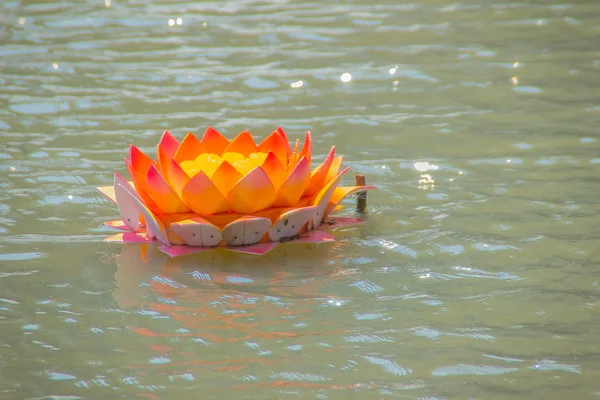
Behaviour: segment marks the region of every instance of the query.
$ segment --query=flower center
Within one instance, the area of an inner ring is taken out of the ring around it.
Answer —
[[[184,161],[179,165],[189,177],[192,177],[202,170],[210,179],[223,161],[226,161],[234,167],[239,172],[244,176],[257,166],[261,166],[264,162],[267,156],[267,153],[251,153],[248,157],[244,157],[241,153],[232,152],[228,152],[220,156],[213,153],[201,153],[196,159]]]

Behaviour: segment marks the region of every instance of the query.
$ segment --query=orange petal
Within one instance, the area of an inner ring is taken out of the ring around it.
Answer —
[[[165,130],[158,145],[158,149],[162,149],[164,154],[169,158],[172,158],[175,154],[179,146],[179,141],[172,136],[168,130]]]
[[[245,130],[239,134],[236,138],[234,138],[224,151],[224,153],[230,152],[234,152],[239,153],[247,157],[250,153],[254,153],[258,151],[258,148],[255,143],[249,131]]]
[[[205,132],[202,138],[201,142],[204,147],[208,153],[212,153],[216,154],[220,156],[222,154],[229,144],[229,140],[216,130],[211,127],[208,127]]]
[[[324,218],[326,218],[329,214],[335,210],[338,205],[344,198],[353,193],[360,191],[364,191],[373,189],[377,188],[374,186],[352,186],[348,187],[336,187],[328,203],[325,213]]]
[[[170,172],[169,174],[170,163],[172,156],[168,156],[168,150],[158,145],[157,148],[157,163],[158,169],[161,173],[167,180],[170,184],[169,178]]]
[[[175,191],[177,195],[181,197],[181,194],[185,186],[190,180],[189,176],[185,172],[181,167],[174,159],[170,159],[168,168],[166,168],[167,172],[167,179]]]
[[[310,229],[316,229],[321,223],[326,212],[327,207],[332,196],[335,190],[339,184],[342,178],[350,169],[349,166],[340,173],[330,182],[323,188],[320,191],[317,195],[313,196],[311,203],[311,205],[315,205],[318,207],[316,212],[310,224]]]
[[[306,158],[302,157],[293,170],[279,189],[275,203],[276,206],[296,206],[299,200],[309,183],[310,175],[310,170],[308,162]]]
[[[337,188],[340,182],[342,177],[350,170],[350,167],[346,167],[342,172],[338,174],[334,180],[330,182],[323,188],[320,191],[317,195],[313,196],[311,201],[311,205],[318,205],[323,203],[323,199],[327,196],[327,203],[332,196],[335,189],[331,187]]]
[[[190,179],[188,183],[184,187],[181,193],[182,198],[185,202],[194,212],[203,216],[228,211],[229,205],[221,192],[205,173],[201,171]]]
[[[211,215],[205,216],[206,220],[218,227],[221,230],[230,223],[240,218],[244,217],[244,214],[237,213],[231,212],[218,213]]]
[[[273,151],[269,151],[267,156],[265,160],[262,165],[262,167],[265,171],[276,189],[279,188],[284,181],[286,177],[286,169],[283,164]]]
[[[141,173],[145,174],[148,169],[150,165],[154,164],[153,160],[149,157],[137,147],[131,144],[130,149],[130,161],[135,170]]]
[[[283,166],[287,167],[290,150],[289,144],[284,138],[278,131],[274,131],[262,141],[258,147],[258,150],[265,153],[271,151],[275,154]]]
[[[234,167],[227,161],[223,161],[217,169],[212,176],[212,180],[221,193],[226,196],[234,185],[242,178],[242,174]]]
[[[311,196],[319,192],[323,187],[326,183],[325,181],[330,168],[334,158],[335,152],[335,146],[333,146],[323,162],[323,163],[318,166],[311,172],[310,183],[307,188],[304,194],[306,196]]]
[[[276,197],[276,191],[266,172],[260,167],[256,167],[235,184],[227,196],[231,209],[236,212],[250,214],[268,207],[272,205]]]
[[[163,213],[169,214],[170,213],[181,213],[190,211],[188,207],[184,204],[155,167],[151,165],[147,174],[147,182],[151,190],[149,191],[159,210]]]
[[[333,180],[338,174],[342,164],[343,158],[343,156],[339,156],[334,158],[325,179],[325,184],[327,184]]]
[[[183,140],[179,146],[173,158],[179,163],[188,160],[193,160],[202,153],[206,152],[205,148],[200,142],[192,133],[188,133]]]
[[[149,187],[146,181],[147,170],[143,171],[137,171],[129,160],[124,159],[126,165],[136,190],[136,191],[140,196],[145,205],[149,208],[154,212],[158,211],[157,205],[149,194],[151,189]]]
[[[291,150],[287,136],[282,127],[279,126],[276,131],[278,132],[281,137],[283,142],[284,142],[286,149],[286,153],[288,157],[291,153]]]
[[[310,167],[312,149],[312,141],[311,132],[307,130],[306,134],[305,141],[302,149],[300,153],[300,157],[305,157],[308,161]]]

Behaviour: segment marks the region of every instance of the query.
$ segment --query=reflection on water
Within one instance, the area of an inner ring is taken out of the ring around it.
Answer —
[[[312,372],[274,372],[292,368],[290,356],[275,355],[277,347],[293,353],[301,351],[306,358],[320,352],[331,353],[338,350],[325,342],[319,342],[319,338],[349,334],[350,329],[327,319],[315,323],[311,310],[339,307],[343,299],[329,298],[324,286],[332,284],[342,272],[334,260],[325,261],[327,252],[313,248],[301,262],[279,249],[270,254],[267,261],[262,258],[245,258],[218,251],[203,254],[199,256],[170,259],[151,245],[123,246],[120,254],[104,259],[109,265],[116,261],[115,288],[113,295],[121,310],[157,320],[169,319],[169,324],[127,323],[127,329],[149,345],[148,351],[155,355],[139,365],[126,366],[136,370],[163,368],[170,375],[190,379],[210,373],[225,376],[229,380],[237,375],[238,382],[232,387],[240,389],[252,386],[325,389],[341,389],[345,387],[328,383],[326,378]],[[245,375],[250,367],[260,367],[272,376],[272,383],[251,384],[253,380]],[[197,344],[203,350],[183,354],[175,352],[172,343],[180,341]],[[224,353],[212,347],[227,345],[231,351]],[[351,388],[356,384],[349,384],[344,388]]]
[[[198,398],[270,398],[553,399],[598,397],[599,216],[598,193],[600,108],[598,97],[597,1],[432,1],[324,2],[57,0],[0,1],[0,324],[0,398]],[[381,190],[369,193],[368,224],[336,233],[336,244],[313,247],[280,248],[260,258],[213,252],[171,260],[151,246],[115,246],[101,242],[109,233],[100,223],[115,216],[115,209],[94,190],[111,182],[114,171],[127,175],[123,160],[130,142],[151,153],[164,128],[181,138],[187,131],[201,132],[210,124],[230,136],[247,128],[260,139],[281,124],[293,140],[312,130],[315,158],[322,159],[333,144],[349,166]]]

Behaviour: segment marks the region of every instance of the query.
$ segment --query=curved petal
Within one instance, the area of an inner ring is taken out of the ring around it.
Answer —
[[[291,152],[291,150],[288,138],[285,132],[281,126],[280,126],[276,129],[276,133],[277,131],[281,137],[284,144],[285,144],[287,157],[288,159]]]
[[[256,167],[236,183],[227,195],[227,199],[232,210],[236,212],[251,214],[255,212],[266,208],[272,205],[276,197],[276,191],[266,172],[260,167]]]
[[[162,223],[165,227],[167,237],[171,245],[185,245],[184,239],[179,236],[178,233],[173,230],[171,226],[173,223],[177,222],[191,218],[198,217],[198,215],[191,212],[186,213],[158,214],[156,216]]]
[[[262,167],[265,171],[276,189],[280,187],[283,183],[286,177],[286,169],[283,164],[274,152],[269,151],[267,156],[264,162],[263,161]]]
[[[343,156],[339,156],[334,158],[332,162],[324,182],[325,185],[332,181],[339,173],[342,164],[343,158]]]
[[[290,154],[290,149],[289,144],[284,138],[278,131],[274,131],[261,142],[258,147],[258,151],[265,153],[269,152],[273,152],[278,159],[282,165],[287,167],[288,163],[288,159]]]
[[[234,138],[224,151],[224,153],[230,152],[234,152],[242,154],[246,157],[250,154],[258,151],[258,148],[255,143],[249,131],[245,130],[239,134],[236,138]]]
[[[168,150],[167,150],[159,145],[157,148],[157,166],[159,171],[165,178],[170,184],[169,176],[170,174],[169,169],[171,165],[171,161],[172,157],[168,155]]]
[[[156,204],[159,210],[165,214],[190,212],[190,210],[179,198],[154,165],[151,165],[148,171],[147,180],[148,185],[151,189],[149,192]]]
[[[310,183],[306,189],[304,196],[311,196],[317,193],[322,189],[326,182],[325,181],[326,178],[334,158],[335,152],[335,146],[333,146],[327,155],[323,163],[318,166],[311,172]]]
[[[310,166],[312,151],[312,141],[311,132],[307,130],[304,144],[300,153],[300,157],[305,157],[308,161]]]
[[[314,196],[311,202],[313,206],[314,205],[318,207],[309,226],[309,229],[314,229],[318,228],[322,221],[324,217],[327,207],[336,187],[338,186],[342,178],[350,169],[350,167],[347,167],[333,180],[326,185],[316,196]]]
[[[165,130],[157,147],[158,149],[162,149],[163,153],[169,158],[172,158],[175,154],[180,144],[178,140],[173,137],[168,130]]]
[[[121,185],[123,190],[126,190],[131,195],[137,197],[138,196],[134,188],[119,174],[115,172],[114,179],[114,183],[113,188],[115,196],[115,201],[117,204],[122,221],[129,230],[133,232],[137,232],[142,222],[142,216],[138,208],[135,203],[131,202],[128,196],[126,196],[122,193],[117,194],[118,190],[116,186]]]
[[[229,208],[229,204],[221,192],[209,178],[203,172],[199,172],[187,182],[182,189],[181,196],[184,202],[196,213],[203,216],[227,211]]]
[[[269,231],[269,238],[273,241],[278,241],[284,238],[291,238],[297,235],[310,219],[312,219],[317,209],[316,205],[311,207],[296,208],[288,211],[280,215],[280,216],[273,224]]]
[[[170,244],[166,232],[164,225],[135,195],[131,193],[119,182],[115,187],[115,193],[118,203],[123,204],[127,204],[127,207],[136,208],[143,216],[146,226],[146,230],[150,238],[154,237],[163,244]]]
[[[194,218],[172,223],[171,227],[183,240],[188,246],[214,247],[218,245],[222,238],[221,231],[214,225],[202,218],[198,217],[194,217]]]
[[[149,194],[151,189],[148,185],[146,181],[147,170],[143,171],[137,171],[133,166],[129,160],[125,159],[124,160],[129,172],[135,187],[136,191],[141,198],[144,204],[148,207],[153,211],[158,211],[158,208],[155,202]]]
[[[234,167],[227,161],[223,161],[217,169],[212,176],[212,180],[221,193],[226,196],[234,185],[242,178],[242,174]]]
[[[208,127],[205,132],[202,138],[201,143],[204,147],[207,153],[212,153],[216,154],[220,156],[224,151],[230,143],[228,139],[212,127]]]
[[[349,187],[336,187],[329,201],[325,212],[323,218],[327,218],[328,215],[335,210],[335,209],[342,200],[349,195],[359,191],[363,191],[375,189],[377,188],[374,186],[353,186]]]
[[[185,137],[179,146],[176,152],[173,157],[178,163],[189,160],[195,160],[197,156],[207,151],[205,148],[195,136],[190,132]]]
[[[190,177],[187,174],[175,160],[171,158],[169,161],[169,165],[166,169],[166,178],[179,197],[180,197],[184,187],[190,181]]]
[[[138,148],[134,145],[130,145],[130,162],[134,169],[139,172],[144,173],[148,170],[149,166],[154,164],[154,161],[148,156]]]
[[[277,206],[295,206],[298,202],[309,184],[310,172],[308,161],[303,157],[296,165],[293,171],[289,175],[285,181],[278,190],[276,199],[274,205]]]
[[[223,240],[229,245],[232,246],[251,245],[259,242],[268,231],[271,225],[270,219],[250,216],[245,216],[228,224],[228,225],[223,228],[222,233]]]

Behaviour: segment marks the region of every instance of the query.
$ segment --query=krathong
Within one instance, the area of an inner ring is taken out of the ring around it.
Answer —
[[[253,254],[265,254],[281,242],[318,243],[335,241],[333,236],[325,231],[363,221],[353,218],[334,217],[330,215],[342,207],[338,204],[349,194],[375,188],[371,186],[338,186],[350,167],[342,169],[342,156],[336,156],[334,145],[319,165],[312,167],[312,140],[310,131],[306,133],[303,145],[297,139],[292,148],[284,131],[280,126],[257,145],[249,131],[244,131],[230,141],[210,126],[200,140],[190,132],[180,142],[166,130],[157,146],[156,159],[152,159],[134,145],[130,146],[129,158],[124,160],[131,179],[127,180],[116,172],[113,186],[97,187],[100,192],[117,204],[121,219],[105,222],[107,226],[125,231],[105,239],[110,242],[127,243],[158,242],[160,250],[173,257],[219,247],[234,251]]]

